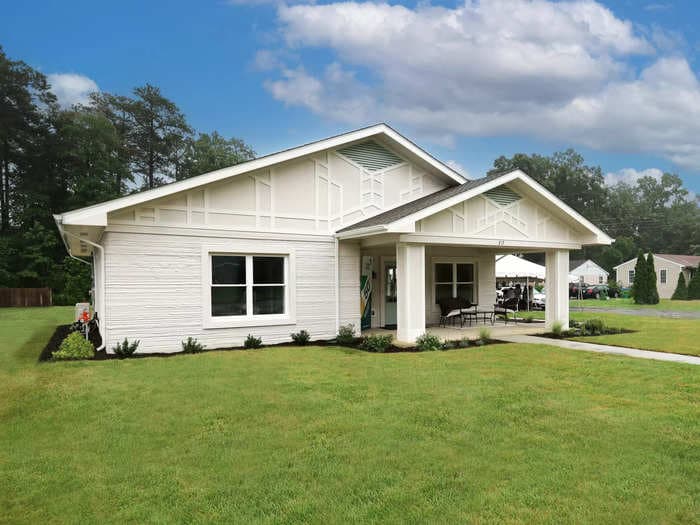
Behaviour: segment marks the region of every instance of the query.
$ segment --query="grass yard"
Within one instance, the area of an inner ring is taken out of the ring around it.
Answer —
[[[629,347],[641,349],[700,356],[700,319],[678,319],[655,317],[646,317],[600,312],[580,312],[570,311],[570,317],[575,320],[583,320],[595,318],[602,319],[607,326],[632,330],[636,333],[580,337],[571,339],[585,342],[598,343]],[[531,316],[538,319],[544,319],[544,312],[521,312],[522,317]]]
[[[655,305],[637,305],[632,298],[617,298],[613,299],[605,300],[588,299],[582,300],[570,299],[570,309],[581,307],[610,308],[616,308],[648,310],[677,311],[700,311],[700,300],[684,300],[684,301],[665,299],[661,299],[659,303]]]
[[[549,346],[503,345],[421,354],[372,354],[332,347],[278,348],[132,360],[36,364],[36,357],[57,323],[68,321],[70,309],[0,309],[0,521],[18,523],[63,522],[300,522],[333,523],[362,522],[691,523],[700,521],[700,367],[560,350]]]

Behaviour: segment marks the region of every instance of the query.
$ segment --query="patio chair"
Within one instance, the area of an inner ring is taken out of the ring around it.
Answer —
[[[503,314],[506,325],[509,319],[508,314],[512,312],[514,321],[517,325],[517,316],[519,309],[519,299],[516,295],[503,301],[502,304],[498,304],[494,305],[494,315]]]
[[[473,306],[470,301],[459,297],[457,298],[448,298],[439,300],[438,302],[440,309],[440,318],[439,322],[440,326],[446,326],[447,322],[451,320],[453,325],[454,325],[456,319],[460,319],[460,325],[463,325],[462,316],[462,310],[467,309]]]

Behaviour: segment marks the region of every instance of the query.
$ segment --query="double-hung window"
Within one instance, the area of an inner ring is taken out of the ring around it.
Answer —
[[[210,257],[210,280],[209,284],[210,312],[212,319],[240,321],[252,320],[277,319],[289,314],[289,257],[285,255],[272,255],[222,254],[212,253]]]
[[[434,288],[435,303],[437,304],[443,299],[459,297],[474,302],[474,264],[470,263],[448,262],[438,262],[434,264]]]
[[[667,270],[665,269],[660,269],[659,272],[659,276],[660,284],[666,284],[667,282]]]
[[[628,273],[628,280],[630,284],[630,285],[634,283],[635,274],[635,270],[629,270]]]

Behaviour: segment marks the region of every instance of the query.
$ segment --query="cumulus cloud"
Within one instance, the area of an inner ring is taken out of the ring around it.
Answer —
[[[454,160],[449,160],[445,163],[451,168],[468,179],[471,178],[469,173],[467,169],[460,163]]]
[[[280,51],[293,52],[299,59],[273,67],[265,84],[274,98],[290,105],[305,107],[318,115],[353,124],[384,120],[411,127],[425,137],[439,137],[444,144],[459,136],[531,135],[600,149],[661,155],[681,166],[700,170],[700,85],[687,60],[676,53],[663,54],[674,42],[671,34],[652,27],[642,33],[604,6],[592,0],[553,1],[547,0],[492,0],[487,2],[467,1],[451,9],[420,3],[415,7],[366,2],[339,2],[315,5],[281,5],[278,9]],[[304,61],[306,51],[330,50],[333,61],[319,69]]]
[[[47,75],[48,80],[51,85],[52,92],[56,95],[59,104],[63,107],[70,107],[75,104],[85,104],[89,103],[89,94],[99,90],[98,86],[95,81],[86,76],[72,73],[55,73]]]
[[[614,172],[610,172],[605,175],[605,183],[611,186],[620,183],[624,183],[634,185],[637,181],[643,177],[651,177],[660,182],[664,172],[657,168],[651,168],[640,170],[632,168],[624,168]]]

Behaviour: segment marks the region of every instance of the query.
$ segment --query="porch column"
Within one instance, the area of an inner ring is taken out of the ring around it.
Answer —
[[[397,340],[405,342],[414,342],[417,337],[425,332],[425,247],[421,244],[408,244],[398,243],[396,247],[397,285]]]
[[[569,285],[568,281],[569,263],[569,254],[568,250],[552,250],[546,252],[545,257],[546,274],[545,287],[546,300],[545,307],[545,315],[546,327],[550,329],[554,322],[558,321],[562,323],[564,329],[568,329],[569,315]]]

